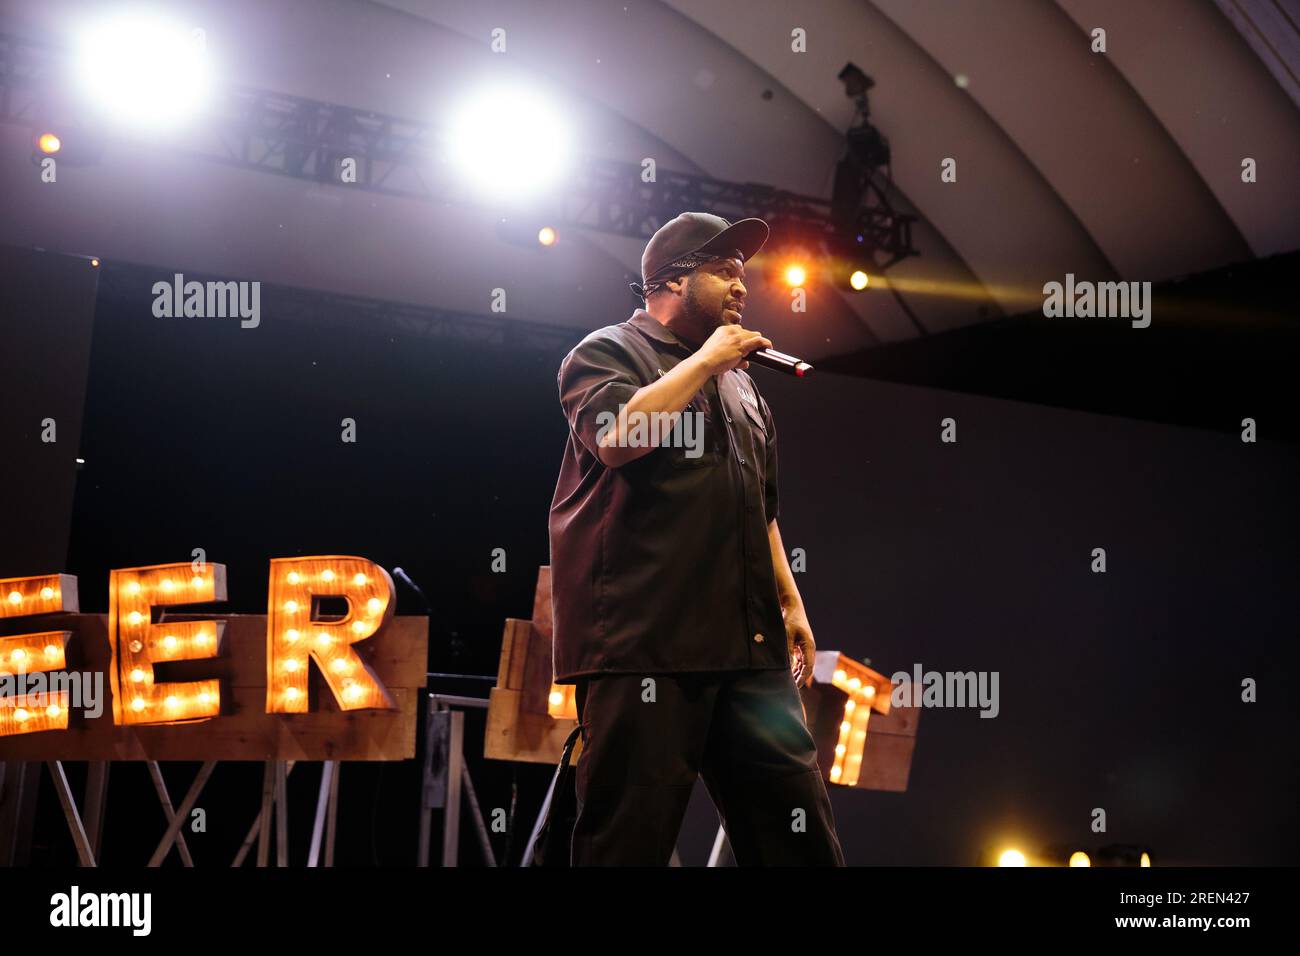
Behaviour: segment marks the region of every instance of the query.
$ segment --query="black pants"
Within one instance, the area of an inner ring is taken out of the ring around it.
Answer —
[[[845,865],[813,740],[806,726],[799,692],[788,669],[689,674],[603,675],[577,681],[576,700],[584,745],[575,770],[578,813],[572,841],[572,865],[668,865],[697,776],[701,774],[724,825],[738,865]]]

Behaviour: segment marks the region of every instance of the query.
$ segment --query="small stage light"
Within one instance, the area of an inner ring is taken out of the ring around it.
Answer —
[[[545,226],[540,229],[537,235],[537,240],[541,245],[549,247],[556,243],[558,236],[555,229],[549,226]]]
[[[868,286],[869,282],[869,277],[867,273],[861,270],[855,270],[850,277],[850,285],[855,291],[860,291]]]
[[[998,860],[998,866],[1003,867],[1024,867],[1027,865],[1025,856],[1019,851],[1015,849],[1006,849],[1000,856]]]
[[[60,150],[62,144],[60,138],[55,134],[51,132],[46,132],[39,135],[37,139],[37,148],[43,153],[48,155],[56,153]]]
[[[1073,867],[1091,867],[1090,857],[1084,851],[1076,851],[1069,857],[1068,866]]]
[[[802,265],[794,264],[787,267],[784,274],[786,283],[793,287],[798,287],[803,285],[806,280],[807,274],[806,270]]]

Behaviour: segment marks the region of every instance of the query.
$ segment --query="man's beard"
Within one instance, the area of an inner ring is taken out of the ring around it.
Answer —
[[[723,324],[722,308],[709,308],[698,295],[693,287],[688,286],[682,305],[683,316],[686,320],[687,327],[694,331],[701,341],[708,338],[716,328]]]

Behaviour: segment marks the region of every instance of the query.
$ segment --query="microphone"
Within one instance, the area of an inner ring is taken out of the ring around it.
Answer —
[[[755,364],[787,373],[799,377],[803,377],[813,370],[813,366],[793,356],[771,349],[759,349],[746,354],[746,360]]]
[[[411,579],[401,567],[393,567],[393,575],[419,596],[424,605],[426,611],[432,616],[432,609],[429,601],[422,589]]]

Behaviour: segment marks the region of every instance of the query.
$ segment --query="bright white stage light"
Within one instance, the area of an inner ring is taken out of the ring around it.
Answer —
[[[78,35],[76,63],[77,79],[84,93],[113,119],[143,127],[162,127],[176,122],[200,109],[211,87],[210,67],[202,31],[189,29],[175,22],[139,13],[116,15],[89,25]]]
[[[499,87],[482,93],[468,101],[454,117],[449,129],[450,158],[473,186],[487,198],[516,198],[535,193],[555,180],[567,165],[569,153],[569,132],[559,110],[544,98],[524,88]]]

